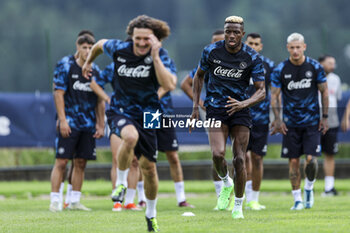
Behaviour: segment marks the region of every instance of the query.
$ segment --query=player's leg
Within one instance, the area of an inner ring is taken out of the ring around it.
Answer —
[[[290,158],[289,161],[289,177],[291,184],[292,188],[292,192],[294,199],[294,206],[290,209],[293,210],[300,210],[304,208],[303,204],[302,203],[302,199],[300,185],[301,181],[300,166],[300,158]]]
[[[116,185],[117,173],[118,158],[117,156],[118,150],[122,142],[121,138],[120,138],[115,134],[111,134],[110,137],[110,144],[112,155],[112,162],[111,175],[110,173],[112,185],[112,189],[115,190]]]
[[[139,168],[139,177],[137,185],[138,199],[138,204],[137,206],[141,208],[147,207],[146,206],[146,202],[145,202],[146,200],[144,190],[144,183],[142,175],[142,173]]]
[[[255,207],[252,206],[252,209],[259,209],[257,210],[265,209],[265,206],[264,206],[259,203],[259,199],[260,187],[263,175],[263,156],[259,155],[254,152],[251,153],[252,161],[252,203],[257,203],[252,205],[255,205]]]
[[[174,182],[176,195],[177,201],[179,207],[189,207],[194,208],[194,206],[190,204],[186,201],[184,183],[182,167],[179,158],[178,154],[176,150],[172,151],[165,151],[170,167],[170,170],[171,176]]]
[[[234,206],[232,212],[232,217],[235,219],[244,218],[243,215],[242,208],[244,196],[244,192],[246,181],[247,174],[245,164],[245,156],[249,140],[250,130],[248,127],[241,125],[236,125],[231,128],[230,133],[233,143],[232,149],[233,155],[233,164],[235,177],[234,178],[235,186],[234,184],[235,192],[235,201]]]
[[[225,159],[226,141],[228,136],[229,130],[227,125],[222,124],[221,128],[213,128],[209,129],[209,141],[211,149],[214,167],[218,175],[224,184],[219,196],[217,205],[219,210],[223,210],[227,208],[230,200],[230,196],[233,189],[233,180],[229,177],[229,173],[226,160]]]
[[[96,142],[92,132],[80,132],[78,141],[76,154],[73,160],[74,165],[73,168],[72,179],[72,183],[71,204],[66,208],[73,210],[78,210],[89,211],[92,209],[87,208],[80,202],[81,196],[81,189],[83,184],[85,172],[85,168],[88,160],[96,160]]]
[[[66,194],[64,206],[64,208],[67,208],[68,206],[71,202],[72,183],[72,174],[74,165],[73,161],[71,161],[71,165],[69,167],[67,174],[67,178],[68,182]]]
[[[325,158],[324,156],[324,161],[323,166],[325,177],[325,190],[322,194],[322,196],[336,196],[337,192],[334,186],[334,182],[335,162],[334,157],[335,155],[338,151],[338,139],[337,141],[338,128],[330,128],[326,133],[326,134],[321,136],[321,144],[322,152],[324,152]]]
[[[60,195],[59,191],[63,175],[65,173],[66,167],[67,164],[69,160],[68,159],[60,158],[56,158],[54,166],[51,173],[51,186],[50,201],[51,199],[50,207],[50,211],[54,212],[63,210],[62,209],[60,203]]]
[[[136,156],[134,156],[134,157],[131,164],[127,180],[128,184],[128,187],[125,195],[124,208],[124,209],[138,211],[142,210],[142,209],[136,206],[134,202],[134,198],[136,193],[136,189],[139,177],[139,166],[138,161]]]
[[[311,208],[314,203],[314,194],[313,189],[314,183],[316,179],[318,168],[317,156],[321,156],[321,147],[320,143],[321,135],[317,125],[315,126],[306,127],[303,134],[303,151],[306,156],[305,166],[304,168],[305,174],[304,199],[305,208]]]
[[[139,161],[140,166],[144,179],[144,184],[146,200],[146,219],[148,226],[148,230],[151,231],[155,231],[159,229],[156,218],[156,213],[157,215],[156,208],[157,201],[158,185],[158,176],[156,167],[156,163],[149,160],[146,157],[142,156],[141,157]]]
[[[247,175],[247,179],[245,187],[245,193],[246,201],[247,205],[252,199],[252,164],[251,152],[248,148],[248,150],[246,153],[245,160]],[[249,146],[248,147],[249,149]]]

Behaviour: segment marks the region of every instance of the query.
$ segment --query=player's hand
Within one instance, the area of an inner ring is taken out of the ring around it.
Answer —
[[[59,120],[56,120],[56,130],[58,133],[60,129],[59,126]]]
[[[270,126],[271,133],[269,134],[272,135],[279,133],[283,133],[281,134],[286,135],[288,131],[288,129],[283,121],[280,120],[282,119],[278,119],[274,120],[271,124],[271,128]]]
[[[65,119],[64,121],[60,121],[59,123],[60,133],[61,134],[63,138],[65,138],[69,137],[71,133],[71,129],[67,121]]]
[[[103,137],[104,135],[104,125],[102,125],[96,124],[96,131],[94,135],[93,136],[94,138],[99,139]]]
[[[227,103],[229,104],[225,105],[226,108],[230,108],[227,112],[229,116],[233,115],[236,111],[237,112],[246,107],[244,102],[237,101],[237,100],[229,96],[228,99]]]
[[[92,64],[90,63],[85,62],[82,68],[82,73],[83,77],[89,80],[92,75]]]
[[[349,130],[349,119],[345,119],[347,118],[345,117],[344,116],[341,122],[341,128],[343,132],[347,132],[345,131]]]
[[[159,56],[159,50],[162,46],[162,44],[154,34],[152,34],[149,36],[149,40],[150,42],[152,47],[151,48],[151,54],[152,58],[156,58],[154,57]]]
[[[328,122],[327,118],[322,118],[319,123],[319,127],[318,130],[322,132],[323,135],[325,135],[328,129]]]
[[[198,106],[194,106],[193,109],[192,114],[190,120],[192,121],[194,119],[198,120],[199,118],[199,111]],[[192,132],[192,128],[190,123],[189,132],[190,133]]]

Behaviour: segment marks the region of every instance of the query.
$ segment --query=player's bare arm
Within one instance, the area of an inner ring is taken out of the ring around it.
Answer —
[[[349,128],[350,126],[349,122],[350,112],[350,99],[347,103],[346,107],[341,123],[341,127],[342,131],[346,132]]]
[[[329,99],[327,82],[322,83],[318,84],[318,89],[321,93],[322,109],[322,114],[321,119],[319,125],[319,130],[322,131],[323,135],[327,132],[328,128],[328,121],[327,116],[328,118],[328,113]]]
[[[71,133],[71,129],[66,119],[65,108],[64,97],[65,91],[61,90],[55,90],[54,95],[54,99],[57,113],[59,124],[59,129],[61,134],[63,138],[69,137],[70,133]]]
[[[281,100],[280,96],[281,88],[279,88],[271,86],[271,105],[274,115],[274,120],[271,124],[271,135],[273,135],[277,133],[281,133],[285,135],[287,134],[288,129],[283,121],[281,120],[280,115],[280,105],[281,107],[280,98]]]
[[[98,139],[103,137],[104,135],[104,130],[105,124],[104,120],[105,104],[105,100],[101,98],[98,98],[96,108],[95,107],[96,115],[96,131],[93,137]]]
[[[110,104],[110,98],[102,88],[102,87],[99,86],[94,79],[93,79],[90,84],[90,87],[99,98],[101,98],[101,99],[109,104]]]
[[[191,117],[191,119],[199,119],[199,111],[198,106],[199,108],[200,94],[203,86],[204,80],[205,71],[204,71],[199,67],[198,67],[193,80],[194,85],[193,86],[193,109]],[[191,133],[191,129],[190,127],[190,131]]]
[[[90,51],[86,60],[82,68],[82,73],[84,77],[88,79],[91,77],[92,73],[92,63],[99,55],[103,53],[103,46],[107,39],[102,39],[95,43],[94,45]]]
[[[188,74],[183,80],[181,84],[181,88],[188,97],[193,101],[193,91],[192,89],[193,85],[193,81],[192,79]],[[199,101],[199,106],[205,111],[204,102],[201,98]]]
[[[231,97],[228,97],[227,105],[225,107],[230,109],[227,111],[229,115],[231,115],[238,111],[242,110],[244,108],[250,107],[262,101],[265,97],[266,92],[265,87],[265,82],[263,81],[257,81],[259,82],[254,82],[254,85],[256,89],[256,92],[249,98],[243,101],[238,101],[235,99]]]
[[[153,62],[157,79],[160,85],[161,86],[167,91],[171,91],[175,89],[176,87],[177,77],[174,75],[168,70],[166,68],[161,60],[160,56],[159,55],[159,50],[162,46],[161,42],[157,39],[157,37],[152,34],[149,37],[152,46],[151,51],[151,55],[153,59]]]

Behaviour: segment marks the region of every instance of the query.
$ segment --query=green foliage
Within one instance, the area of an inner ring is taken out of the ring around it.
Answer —
[[[173,33],[164,43],[164,47],[169,50],[170,56],[174,59],[179,71],[189,70],[198,64],[203,47],[209,43],[213,31],[218,28],[222,28],[225,17],[234,14],[244,16],[246,33],[257,32],[262,35],[264,46],[263,54],[277,62],[284,60],[288,55],[285,48],[286,38],[290,33],[297,31],[305,35],[308,46],[306,54],[315,58],[324,53],[332,54],[337,58],[338,68],[336,72],[342,77],[342,81],[350,83],[350,76],[346,74],[350,67],[350,58],[344,57],[344,49],[349,42],[350,35],[349,22],[350,2],[341,0],[328,1],[324,0],[297,0],[293,1],[253,0],[239,1],[221,0],[219,5],[216,1],[208,0],[169,0],[165,1],[159,0],[145,1],[139,0],[121,1],[99,0],[101,1],[83,0],[40,1],[4,0],[0,2],[0,50],[3,56],[0,56],[0,75],[2,82],[0,91],[51,91],[52,77],[52,69],[57,61],[64,56],[74,53],[77,33],[82,29],[91,29],[95,34],[97,39],[106,38],[126,39],[125,29],[130,20],[140,14],[145,14],[168,21]],[[106,56],[102,56],[96,61],[102,68],[111,61]]]

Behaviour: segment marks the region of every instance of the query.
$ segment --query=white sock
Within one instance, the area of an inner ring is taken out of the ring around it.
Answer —
[[[72,185],[70,184],[67,185],[67,190],[66,194],[65,201],[66,204],[70,204],[71,203],[71,199]]]
[[[81,194],[81,192],[79,191],[74,191],[74,189],[71,193],[71,203],[76,203],[80,202]]]
[[[237,198],[239,197],[235,197],[234,202],[235,200],[234,205],[234,207],[232,211],[232,212],[237,211],[237,210],[242,211],[242,206],[244,198],[245,197]]]
[[[64,186],[64,182],[62,182],[60,186],[59,193],[60,195],[59,199],[59,203],[63,203],[63,196]]]
[[[302,201],[301,193],[301,189],[297,189],[299,190],[292,190],[292,193],[294,198],[294,202],[298,201]]]
[[[228,174],[224,177],[220,177],[218,174],[219,178],[223,181],[225,187],[231,187],[233,185],[233,181],[229,176],[229,172],[226,173]]]
[[[309,181],[308,178],[305,178],[305,182],[304,189],[308,190],[312,190],[314,185],[314,183],[316,180],[315,178],[313,181]]]
[[[217,197],[219,197],[223,184],[223,181],[221,180],[219,181],[214,181],[214,184]]]
[[[157,199],[153,200],[148,200],[146,197],[146,213],[145,213],[147,218],[152,218],[156,217],[156,209]]]
[[[143,181],[139,181],[137,185],[138,197],[138,202],[145,201],[146,199],[144,191],[144,183]]]
[[[186,200],[185,195],[184,186],[184,182],[182,181],[180,182],[176,182],[174,183],[175,189],[176,194],[177,202],[180,203]]]
[[[261,192],[252,190],[251,196],[252,200],[253,201],[254,201],[258,202],[259,198],[259,193]]]
[[[329,191],[334,188],[334,176],[325,176],[325,191]]]
[[[125,196],[125,200],[124,204],[125,206],[131,203],[134,203],[134,198],[136,193],[136,189],[131,189],[127,188],[126,194]]]
[[[245,189],[246,201],[248,204],[251,200],[252,202],[252,180],[247,180],[249,181],[246,181]]]
[[[60,198],[60,196],[59,192],[51,192],[50,195],[50,199],[51,203],[55,202],[59,202]]]
[[[121,184],[125,186],[126,188],[127,186],[127,180],[129,169],[129,168],[125,170],[119,170],[119,168],[117,168],[117,174],[116,187],[118,187],[118,185],[122,185]]]

